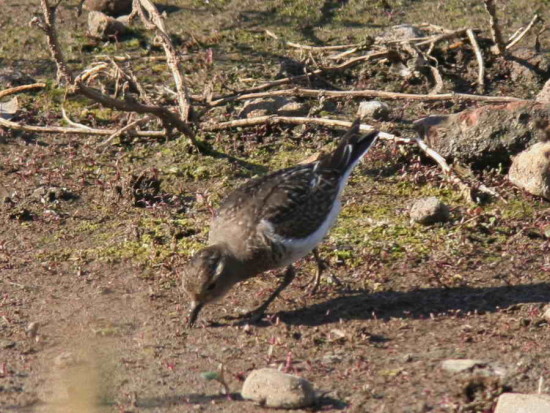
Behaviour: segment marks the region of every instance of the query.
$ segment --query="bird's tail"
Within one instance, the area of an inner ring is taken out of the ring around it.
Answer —
[[[319,167],[341,171],[342,176],[348,174],[355,165],[370,148],[374,144],[377,139],[379,132],[375,130],[365,135],[360,135],[360,120],[355,120],[350,128],[342,138],[340,143],[336,149],[332,153],[328,154],[320,160]]]

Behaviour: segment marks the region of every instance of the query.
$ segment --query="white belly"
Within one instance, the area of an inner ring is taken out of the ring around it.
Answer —
[[[280,265],[281,267],[289,265],[308,254],[321,242],[334,224],[340,211],[341,203],[339,197],[338,197],[326,219],[320,227],[315,232],[304,238],[294,239],[285,238],[275,233],[270,223],[266,221],[262,221],[262,224],[266,226],[268,237],[272,239],[274,242],[281,243],[285,247],[288,252],[288,254]]]

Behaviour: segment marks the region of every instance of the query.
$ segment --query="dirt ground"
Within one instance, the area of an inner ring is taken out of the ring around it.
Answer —
[[[324,281],[317,295],[307,295],[304,288],[315,266],[310,256],[297,264],[299,275],[258,324],[248,325],[223,318],[262,301],[277,284],[276,271],[239,285],[222,301],[205,309],[197,328],[185,328],[187,301],[180,288],[178,269],[206,241],[212,208],[234,187],[253,176],[295,163],[333,145],[340,131],[315,126],[299,127],[262,126],[199,135],[213,149],[208,156],[194,152],[184,138],[166,141],[142,140],[103,145],[101,136],[39,135],[0,130],[0,411],[37,412],[258,412],[261,408],[238,397],[243,379],[254,368],[278,367],[311,380],[321,396],[315,410],[362,412],[491,412],[501,391],[550,392],[550,326],[542,317],[544,306],[550,303],[550,204],[513,188],[498,170],[478,173],[486,184],[496,187],[505,199],[478,206],[466,203],[435,166],[414,153],[380,141],[350,179],[340,220],[320,249],[341,286]],[[339,44],[358,41],[393,24],[423,22],[430,16],[445,28],[487,27],[481,4],[459,1],[408,1],[350,2],[286,1],[180,1],[165,3],[169,29],[177,43],[195,57],[184,66],[193,92],[199,93],[211,78],[216,90],[238,89],[276,77],[282,57],[304,58],[296,51],[286,49],[262,33],[265,28],[305,44]],[[55,77],[42,34],[26,25],[38,8],[37,1],[1,2],[0,30],[9,35],[0,40],[0,67],[15,68],[39,80]],[[82,68],[100,54],[162,54],[145,30],[115,43],[94,42],[85,37],[85,17],[75,18],[75,5],[60,6],[60,36],[73,68]],[[354,87],[425,93],[431,88],[424,82],[408,84],[379,63],[329,76],[327,80],[346,90]],[[65,93],[50,83],[46,91],[19,96],[22,109],[15,121],[42,124],[61,123],[60,106]],[[410,122],[431,113],[454,113],[473,103],[417,103],[393,101],[391,120],[375,125],[388,132],[410,134]],[[412,225],[405,211],[415,198],[436,195],[452,207],[452,221],[431,227]],[[65,104],[73,119],[99,128],[126,122],[127,117],[73,96]],[[522,83],[501,77],[501,65],[488,66],[488,94],[528,97],[543,84],[544,78]],[[507,36],[528,22],[537,7],[550,20],[546,1],[515,1],[500,5]],[[478,359],[493,363],[499,375],[482,371],[453,374],[442,370],[441,361],[455,358]],[[138,59],[135,69],[150,90],[156,90],[170,77],[164,64]],[[160,183],[160,192],[149,199],[136,201],[131,187],[139,175]],[[350,100],[320,108],[316,115],[352,119],[358,103]],[[474,59],[464,67],[465,82],[451,81],[446,86],[465,93],[475,93],[476,64]],[[200,373],[217,370],[222,363],[232,395],[223,396],[217,383],[205,380]],[[216,111],[216,116],[236,119],[237,104]],[[541,36],[542,47],[549,48],[548,34]],[[528,36],[524,45],[533,44],[534,36]]]

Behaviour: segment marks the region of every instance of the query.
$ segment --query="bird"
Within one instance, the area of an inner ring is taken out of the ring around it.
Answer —
[[[190,305],[188,325],[193,327],[204,305],[220,300],[236,284],[269,270],[285,268],[281,282],[265,302],[255,309],[245,314],[259,320],[273,300],[293,281],[295,274],[293,263],[312,252],[317,262],[317,271],[312,281],[312,290],[316,289],[319,283],[323,266],[316,249],[335,222],[341,207],[341,196],[352,170],[377,140],[379,132],[374,130],[364,135],[360,135],[360,122],[358,118],[341,139],[335,150],[320,157],[317,161],[279,170],[261,177],[252,179],[229,194],[221,204],[210,225],[208,246],[198,251],[182,269],[182,287],[189,297]]]

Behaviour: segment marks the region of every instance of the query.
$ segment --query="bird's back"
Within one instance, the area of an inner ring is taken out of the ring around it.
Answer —
[[[210,244],[224,243],[241,260],[260,262],[262,267],[258,272],[287,264],[308,253],[321,241],[335,221],[340,208],[339,198],[349,174],[361,156],[365,153],[375,140],[376,132],[364,137],[358,136],[358,122],[343,138],[336,150],[315,162],[285,169],[251,180],[231,193],[222,203],[212,223],[209,240]]]

